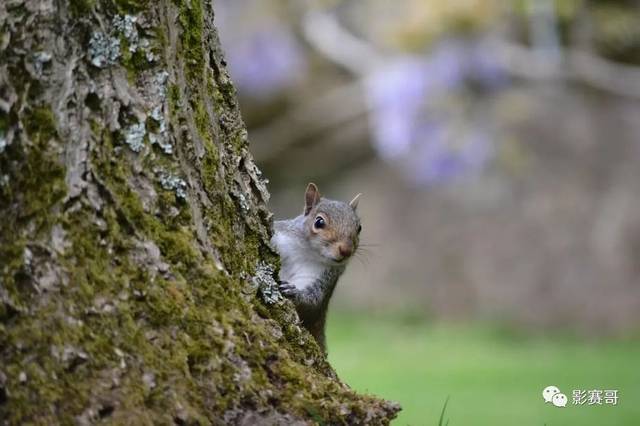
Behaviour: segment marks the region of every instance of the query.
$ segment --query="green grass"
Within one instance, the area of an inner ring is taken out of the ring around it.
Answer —
[[[442,422],[451,426],[465,425],[640,425],[640,341],[636,339],[587,341],[562,334],[532,336],[483,326],[434,325],[420,321],[408,321],[395,317],[381,317],[368,313],[359,316],[334,313],[329,315],[328,334],[329,358],[341,378],[354,389],[400,402],[404,409],[393,425],[438,425],[445,401],[449,399]],[[572,389],[619,389],[619,405],[572,405]],[[542,401],[542,388],[553,384],[568,396],[569,402],[565,408],[557,408]]]

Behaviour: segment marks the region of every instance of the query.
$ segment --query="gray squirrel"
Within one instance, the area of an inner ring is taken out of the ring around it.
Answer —
[[[338,280],[344,271],[349,260],[358,248],[361,225],[356,210],[360,193],[349,203],[322,198],[315,184],[309,182],[305,194],[305,205],[303,214],[291,219],[274,222],[274,233],[271,242],[281,257],[280,292],[293,301],[303,326],[312,334],[322,349],[326,354],[325,331],[326,316],[329,302]]]

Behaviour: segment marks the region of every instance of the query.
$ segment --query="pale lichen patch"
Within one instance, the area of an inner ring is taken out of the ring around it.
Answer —
[[[164,172],[159,172],[159,181],[162,187],[166,190],[170,190],[175,192],[176,197],[183,199],[187,199],[187,184],[185,180],[177,176]]]
[[[120,41],[117,37],[112,37],[102,32],[98,31],[93,33],[89,42],[89,52],[90,62],[95,66],[99,68],[105,68],[116,63],[120,55]]]
[[[130,126],[124,130],[124,142],[132,151],[137,153],[141,152],[144,146],[144,138],[146,133],[145,124],[143,123],[137,123]]]
[[[148,38],[141,37],[138,27],[139,16],[126,14],[125,16],[117,15],[112,19],[112,24],[116,31],[120,33],[126,39],[128,52],[132,54],[141,51],[148,62],[152,62],[158,59],[151,49],[151,44]]]
[[[157,131],[149,133],[149,137],[150,143],[158,145],[165,154],[169,155],[173,154],[173,146],[170,141],[166,122],[163,111],[162,105],[157,105],[151,112],[150,117],[157,123]]]
[[[256,270],[252,280],[253,285],[259,290],[262,299],[265,303],[270,305],[282,301],[283,297],[279,291],[277,282],[274,278],[275,270],[275,266],[266,262],[260,261],[256,266]]]

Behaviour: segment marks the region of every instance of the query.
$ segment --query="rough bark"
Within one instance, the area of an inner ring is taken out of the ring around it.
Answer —
[[[247,137],[213,24],[213,6],[209,0],[10,0],[0,2],[0,349],[0,420],[5,424],[90,424],[96,422],[139,424],[386,424],[399,409],[395,404],[356,394],[340,382],[309,334],[300,328],[291,303],[281,300],[272,280],[279,261],[268,246],[271,216],[265,205],[268,198],[265,182],[249,154]]]

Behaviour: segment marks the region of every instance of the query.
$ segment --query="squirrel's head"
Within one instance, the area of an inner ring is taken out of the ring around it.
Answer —
[[[358,247],[361,228],[360,219],[356,212],[359,198],[361,194],[356,195],[354,199],[349,203],[322,198],[315,184],[309,182],[305,194],[305,205],[304,209],[305,223],[305,230],[308,234],[310,244],[327,260],[332,263],[339,264],[347,261],[356,251]]]

